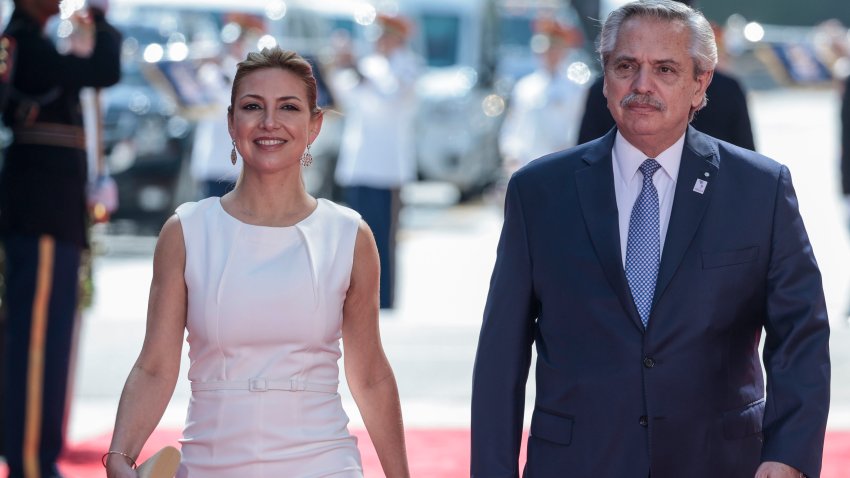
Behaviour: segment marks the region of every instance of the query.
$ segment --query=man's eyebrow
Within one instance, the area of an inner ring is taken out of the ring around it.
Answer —
[[[632,56],[624,55],[620,55],[613,58],[611,59],[615,62],[628,61],[636,61],[636,58]]]
[[[650,63],[654,65],[671,65],[680,67],[682,63],[672,58],[663,58],[656,60],[651,60]],[[637,58],[633,56],[627,55],[620,55],[612,58],[611,62],[638,62]]]
[[[656,65],[663,64],[667,64],[677,66],[681,66],[681,64],[679,61],[672,59],[661,59],[659,60],[654,60],[652,63]]]

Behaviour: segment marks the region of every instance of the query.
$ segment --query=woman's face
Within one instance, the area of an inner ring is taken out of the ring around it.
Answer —
[[[321,128],[322,115],[312,116],[307,98],[307,87],[299,77],[288,71],[278,68],[265,68],[251,73],[243,77],[236,92],[232,113],[229,117],[229,131],[246,166],[262,172],[273,172],[292,167],[300,167],[299,161],[307,146],[314,141]]]

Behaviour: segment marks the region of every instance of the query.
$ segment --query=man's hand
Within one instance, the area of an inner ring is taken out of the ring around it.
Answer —
[[[801,472],[790,466],[777,462],[765,462],[760,465],[755,474],[755,478],[800,478],[805,476]]]

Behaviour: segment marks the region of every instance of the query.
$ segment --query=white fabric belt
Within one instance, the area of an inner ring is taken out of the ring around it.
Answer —
[[[322,384],[297,380],[269,380],[262,378],[253,378],[255,379],[228,381],[217,381],[191,382],[191,391],[237,390],[247,390],[253,392],[263,392],[271,390],[296,392],[301,391],[332,393],[337,393],[337,384]]]

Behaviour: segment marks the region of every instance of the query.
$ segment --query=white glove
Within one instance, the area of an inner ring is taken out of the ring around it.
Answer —
[[[87,3],[90,8],[94,8],[99,10],[105,14],[108,10],[109,6],[109,0],[87,0]]]

